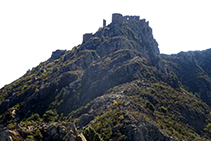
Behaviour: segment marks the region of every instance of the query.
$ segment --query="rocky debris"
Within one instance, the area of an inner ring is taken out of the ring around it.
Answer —
[[[135,124],[131,124],[127,125],[125,131],[124,131],[127,135],[127,140],[136,141],[170,141],[175,139],[171,139],[173,138],[167,136],[160,131],[155,125],[148,123],[146,124],[142,124],[138,126]]]
[[[7,128],[2,128],[4,129],[0,129],[0,140],[3,141],[13,141],[13,137],[16,137],[20,139],[21,140],[20,134],[16,131],[14,130],[10,130]]]
[[[1,141],[13,141],[13,139],[24,140],[28,137],[34,135],[37,129],[37,127],[40,131],[40,139],[47,141],[55,140],[74,141],[86,141],[86,138],[82,135],[84,134],[79,134],[76,127],[74,123],[66,122],[68,123],[64,123],[60,124],[59,123],[55,124],[45,124],[39,125],[36,127],[33,126],[23,127],[19,124],[17,125],[17,129],[11,130],[8,128],[4,128],[0,129],[0,137]],[[35,138],[36,140],[36,137],[32,137]]]
[[[116,101],[122,100],[127,98],[123,95],[122,94],[120,91],[119,93],[113,94],[104,95],[96,98],[95,100],[94,98],[93,105],[91,107],[91,111],[89,112],[93,111],[93,112],[99,108],[105,106],[108,108],[110,105]]]
[[[68,123],[57,124],[59,125],[46,124],[42,126],[41,132],[45,135],[44,139],[47,140],[52,140],[50,139],[57,140],[62,140],[66,141],[71,140],[83,141],[84,139],[83,135],[81,134],[79,135],[77,131],[77,128],[76,128],[74,123],[72,123],[66,122]]]
[[[80,112],[74,112],[72,116],[72,118],[78,118],[80,117],[79,123],[77,123],[77,126],[81,127],[87,125],[95,116],[103,114],[105,112],[106,112],[113,102],[120,101],[126,99],[126,98],[120,91],[119,93],[113,94],[107,94],[96,98],[89,104],[88,105],[81,108]],[[87,121],[84,120],[86,119]],[[102,112],[103,110],[103,113]]]

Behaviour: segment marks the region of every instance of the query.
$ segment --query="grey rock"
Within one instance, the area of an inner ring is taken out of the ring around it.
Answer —
[[[49,62],[51,62],[59,58],[63,55],[65,54],[66,50],[57,50],[53,52],[49,60]]]
[[[81,128],[88,124],[88,123],[94,119],[94,116],[92,116],[88,114],[83,114],[80,119],[78,123],[79,128]]]

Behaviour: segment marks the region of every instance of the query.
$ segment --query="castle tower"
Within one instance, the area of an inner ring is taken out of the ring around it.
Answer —
[[[88,41],[92,36],[94,34],[90,33],[87,33],[83,35],[83,42],[81,43],[84,43]]]
[[[112,16],[112,23],[117,24],[122,24],[123,22],[123,18],[122,14],[117,13],[113,13]]]
[[[103,19],[103,27],[107,26],[106,25],[106,21],[107,20]]]

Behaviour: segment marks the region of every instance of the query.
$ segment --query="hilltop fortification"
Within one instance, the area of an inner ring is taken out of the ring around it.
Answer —
[[[124,23],[133,22],[135,21],[141,23],[142,24],[146,24],[144,25],[148,26],[148,22],[145,21],[145,19],[141,19],[140,21],[140,16],[129,16],[131,15],[122,16],[122,14],[117,13],[113,13],[115,14],[112,14],[112,23],[115,24],[120,24]]]
[[[128,15],[124,16],[122,14],[118,13],[113,13],[112,16],[112,21],[108,26],[112,25],[116,25],[119,26],[117,25],[127,24],[131,27],[132,25],[132,27],[137,26],[134,23],[141,25],[141,27],[149,27],[149,22],[146,22],[145,19],[140,19],[140,16],[132,16]],[[93,34],[91,33],[85,33],[83,36],[83,42],[81,43],[84,43],[88,41],[92,36],[93,38]],[[103,27],[106,27],[106,21],[107,20],[103,19]]]
[[[93,35],[92,33],[87,33],[83,35],[83,43],[87,42]]]
[[[103,27],[98,29],[96,33],[83,34],[83,43],[69,50],[56,50],[48,60],[41,63],[37,66],[28,71],[20,78],[0,89],[0,141],[13,140],[29,140],[50,141],[54,140],[89,141],[115,140],[128,141],[190,141],[194,140],[203,141],[211,140],[211,68],[210,64],[211,56],[211,49],[204,51],[186,52],[181,52],[177,54],[169,55],[160,54],[157,43],[153,36],[152,29],[145,20],[137,16],[123,16],[120,14],[116,13],[112,15],[112,22],[107,25],[105,20],[101,22]]]

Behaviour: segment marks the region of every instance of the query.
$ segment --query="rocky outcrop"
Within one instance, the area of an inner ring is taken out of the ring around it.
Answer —
[[[10,130],[7,128],[2,128],[4,129],[0,129],[0,140],[3,141],[13,141],[13,137],[18,137],[19,139],[20,136],[18,132],[16,131]]]
[[[5,112],[6,109],[10,108],[16,104],[25,100],[26,100],[26,98],[30,95],[31,95],[35,92],[36,88],[34,87],[32,87],[27,89],[21,94],[23,95],[18,95],[16,92],[12,93],[12,95],[7,99],[0,104],[0,113],[1,115],[4,111]]]
[[[87,49],[92,50],[96,50],[97,54],[102,57],[119,50],[126,49],[135,50],[141,52],[143,57],[144,57],[149,61],[159,70],[163,72],[165,72],[164,65],[161,59],[157,41],[155,40],[153,36],[151,27],[150,27],[148,22],[145,21],[145,19],[139,19],[139,16],[123,16],[120,14],[116,13],[112,15],[112,23],[110,24],[106,27],[104,27],[94,34],[88,41],[83,43],[80,49],[82,50]]]
[[[42,126],[41,133],[45,134],[44,135],[44,140],[62,140],[67,141],[71,140],[75,141],[73,140],[82,141],[86,141],[85,136],[84,138],[83,134],[80,134],[77,132],[77,128],[76,128],[74,123],[65,123],[61,124],[55,125],[50,124],[46,124]]]
[[[127,99],[123,94],[123,92],[119,92],[121,93],[104,95],[95,99],[94,100],[87,108],[86,106],[81,109],[80,112],[77,111],[78,116],[82,114],[79,118],[79,120],[77,124],[78,128],[90,126],[96,122],[99,122],[93,117],[97,115],[99,116],[102,115],[102,116],[112,109],[113,106],[118,103],[121,103],[121,101],[127,101],[122,105],[125,112],[121,113],[124,118],[120,124],[121,125],[116,125],[112,127],[112,132],[114,133],[118,131],[119,131],[127,137],[126,141],[149,141],[153,140],[160,141],[167,141],[180,140],[174,137],[170,137],[164,134],[158,127],[153,124],[148,122],[143,118],[136,118],[136,114],[144,111],[141,110],[137,111],[138,110],[134,108],[134,103],[128,101],[128,97]],[[75,114],[73,117],[74,118],[78,117],[76,115]],[[86,111],[86,113],[83,112]]]
[[[199,97],[206,103],[210,106],[211,106],[211,71],[210,73],[211,68],[209,64],[210,64],[211,57],[211,49],[207,49],[209,50],[201,51],[197,51],[181,52],[177,54],[170,55],[166,55],[162,54],[162,58],[166,60],[166,65],[168,69],[171,74],[175,74],[180,82],[185,86],[188,91],[190,91],[198,97]]]
[[[0,129],[0,137],[1,141],[7,141],[31,139],[38,140],[42,140],[49,141],[54,140],[73,141],[86,141],[86,139],[83,134],[79,134],[76,127],[74,123],[72,123],[66,122],[68,123],[56,124],[48,124],[38,125],[37,127],[31,126],[26,127],[22,127],[19,125],[17,125],[17,129],[9,130],[8,128],[4,128]],[[39,129],[39,133],[38,131]]]
[[[127,98],[121,93],[117,93],[115,94],[109,94],[101,96],[98,97],[94,99],[91,103],[87,105],[82,107],[79,113],[78,111],[77,111],[73,113],[72,117],[75,118],[80,118],[79,122],[76,124],[80,127],[78,128],[83,128],[81,127],[85,126],[98,115],[101,115],[102,113],[102,111],[107,111],[109,109],[110,105],[116,101],[123,100]]]
[[[121,129],[124,131],[121,131],[127,135],[127,140],[130,141],[173,141],[176,140],[162,133],[159,129],[159,128],[152,124],[148,123],[143,123],[138,126],[137,127],[137,123],[135,124],[127,124],[126,128],[125,129]]]
[[[65,54],[66,50],[57,50],[53,52],[49,60],[49,62],[51,62],[59,58],[63,55]]]

